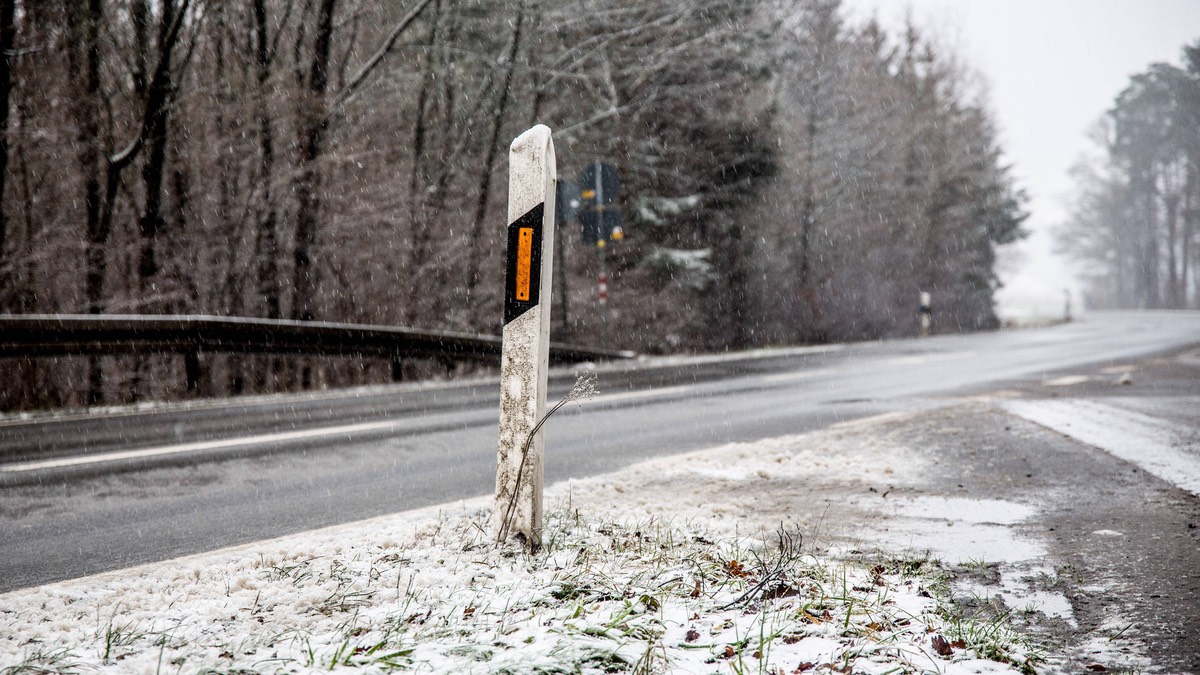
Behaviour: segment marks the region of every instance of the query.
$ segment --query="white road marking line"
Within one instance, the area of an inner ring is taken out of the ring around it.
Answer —
[[[138,450],[122,451],[0,465],[0,472],[15,473],[39,470],[162,456],[209,450],[342,435],[395,428],[399,423],[392,421],[385,421],[261,435],[147,448]]]
[[[596,396],[581,403],[606,403],[629,400],[633,400],[666,396],[691,390],[692,386],[676,386],[623,393],[603,395]]]
[[[1053,400],[1013,400],[1000,403],[1009,412],[1103,450],[1195,495],[1200,496],[1200,436],[1195,429],[1143,414],[1085,399],[1057,399]]]
[[[893,365],[918,365],[970,357],[975,355],[975,351],[959,351],[961,352],[933,353],[892,358],[885,361],[885,363]]]
[[[396,421],[384,421],[234,438],[212,441],[196,442],[126,451],[111,452],[93,455],[86,455],[0,465],[0,473],[21,473],[31,471],[173,455],[193,452],[335,436],[397,428],[401,425]],[[691,386],[679,386],[599,396],[584,402],[604,403],[660,397],[691,390]]]

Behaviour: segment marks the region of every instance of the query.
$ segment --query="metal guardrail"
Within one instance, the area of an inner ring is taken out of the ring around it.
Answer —
[[[200,353],[218,353],[365,356],[391,359],[394,379],[399,379],[401,359],[414,357],[456,360],[499,361],[501,350],[500,337],[441,331],[426,331],[387,326],[196,315],[0,315],[0,358],[177,353],[187,358],[189,388],[195,388]],[[633,358],[634,352],[601,350],[551,343],[550,359],[553,364]]]

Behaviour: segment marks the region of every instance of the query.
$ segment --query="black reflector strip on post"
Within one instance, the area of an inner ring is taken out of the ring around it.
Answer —
[[[508,324],[540,303],[541,255],[545,204],[540,203],[508,226],[504,323]]]

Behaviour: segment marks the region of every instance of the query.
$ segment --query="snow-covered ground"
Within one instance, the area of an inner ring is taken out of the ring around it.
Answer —
[[[1013,526],[1028,515],[1017,505],[904,501],[889,528],[871,528],[881,506],[844,497],[920,484],[929,459],[881,431],[903,417],[890,415],[806,434],[652,460],[618,473],[550,486],[545,548],[534,556],[492,544],[488,530],[490,498],[481,498],[0,595],[0,672],[310,672],[336,670],[443,672],[856,672],[1014,673],[1038,652],[1000,620],[962,616],[948,600],[952,589],[936,558],[949,559],[974,539],[1037,557],[1039,544],[1020,540]],[[1046,612],[1070,614],[1060,598],[1038,598]],[[956,519],[963,541],[946,541],[944,519]],[[935,517],[939,536],[926,545],[919,535]]]

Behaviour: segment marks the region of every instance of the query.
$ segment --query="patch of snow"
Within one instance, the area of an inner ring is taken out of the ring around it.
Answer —
[[[1195,495],[1200,496],[1200,435],[1192,428],[1154,417],[1103,403],[1082,399],[1056,399],[1052,400],[1013,400],[1001,402],[1001,406],[1009,412],[1103,450]]]
[[[999,598],[1009,610],[1020,612],[1037,612],[1049,617],[1061,619],[1074,628],[1078,626],[1070,600],[1062,593],[1037,588],[1039,579],[1054,580],[1055,572],[1047,566],[1035,564],[1021,569],[1010,568],[1001,570],[999,583],[995,585],[988,585],[966,582],[957,585],[958,591],[987,600]]]
[[[714,268],[709,260],[711,253],[710,249],[687,250],[666,248],[657,248],[642,259],[641,266],[663,276],[681,280],[684,285],[696,291],[702,291],[709,287],[716,279]]]
[[[639,220],[646,224],[656,225],[665,223],[668,219],[694,209],[699,206],[702,200],[698,194],[682,197],[673,198],[665,197],[644,197],[637,200],[634,205],[634,210]]]
[[[877,533],[889,546],[922,552],[952,564],[979,562],[998,562],[1016,564],[1038,559],[1048,554],[1044,543],[1025,537],[1015,526],[1037,512],[1030,506],[1002,500],[984,499],[977,500],[955,497],[922,496],[890,499],[887,507],[896,517],[888,520],[884,531]]]
[[[1126,615],[1114,612],[1110,608],[1110,613],[1099,628],[1093,631],[1088,640],[1074,650],[1074,657],[1085,664],[1095,663],[1105,666],[1108,671],[1128,672],[1133,673],[1155,671],[1152,662],[1140,649],[1136,641],[1118,638],[1134,636],[1138,631]]]
[[[981,561],[1017,564],[1044,557],[1048,551],[1043,543],[1021,537],[1008,526],[949,520],[940,521],[941,528],[932,528],[928,519],[918,520],[901,520],[890,523],[887,531],[881,533],[885,545],[920,552],[926,552],[932,557],[952,564],[959,565]]]
[[[1049,552],[1044,543],[1022,531],[1018,526],[1036,515],[1037,509],[1029,505],[1004,500],[933,496],[889,498],[888,508],[893,516],[871,531],[888,548],[906,550],[959,566],[997,565],[1000,573],[998,583],[983,584],[969,579],[955,583],[956,594],[975,597],[987,602],[997,598],[1010,610],[1020,612],[1037,612],[1077,627],[1070,600],[1063,594],[1038,588],[1038,579],[1054,579],[1054,571],[1040,563]],[[865,504],[879,504],[872,499]]]
[[[899,515],[916,518],[942,519],[974,524],[1012,525],[1026,520],[1036,513],[1035,509],[1029,506],[1008,501],[993,499],[972,499],[960,497],[920,496],[896,500],[892,507]]]

